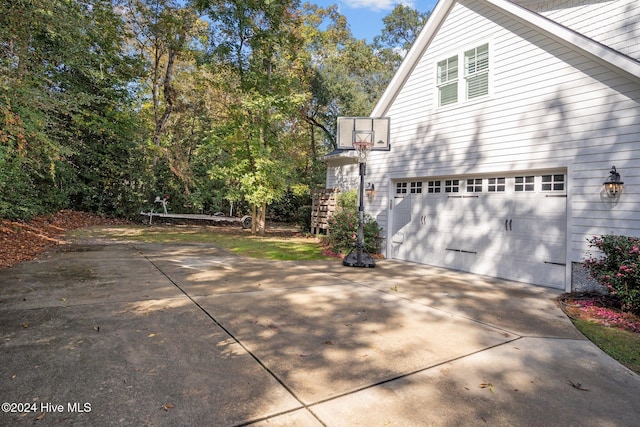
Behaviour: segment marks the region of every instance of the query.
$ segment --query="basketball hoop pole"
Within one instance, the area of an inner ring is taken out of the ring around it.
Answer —
[[[353,267],[360,267],[371,268],[375,267],[375,262],[371,255],[365,250],[364,235],[364,205],[363,201],[364,197],[364,178],[366,174],[366,151],[369,147],[358,149],[360,151],[359,172],[360,181],[359,186],[358,226],[357,235],[356,248],[350,251],[343,261],[343,265]]]

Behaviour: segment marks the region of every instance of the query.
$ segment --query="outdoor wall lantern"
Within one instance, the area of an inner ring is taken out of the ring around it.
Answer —
[[[366,184],[365,192],[368,198],[372,198],[374,196],[375,192],[375,186],[374,184],[369,182],[369,183]]]
[[[620,179],[620,175],[617,171],[615,166],[612,166],[609,177],[607,179],[603,184],[604,188],[606,192],[609,197],[615,197],[621,193],[624,187],[624,183]]]

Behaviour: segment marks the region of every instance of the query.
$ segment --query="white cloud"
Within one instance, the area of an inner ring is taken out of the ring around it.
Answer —
[[[370,9],[374,11],[388,10],[392,10],[396,4],[402,4],[410,6],[413,6],[413,2],[405,0],[359,0],[351,0],[343,2],[346,6],[353,8],[363,8]]]

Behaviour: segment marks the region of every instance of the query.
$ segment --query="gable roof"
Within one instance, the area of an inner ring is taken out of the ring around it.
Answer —
[[[554,39],[620,73],[640,83],[640,62],[543,16],[507,0],[474,0],[480,1],[506,14],[520,22]],[[457,0],[439,0],[422,30],[381,97],[371,113],[371,117],[378,117],[386,115],[387,111],[447,17]]]

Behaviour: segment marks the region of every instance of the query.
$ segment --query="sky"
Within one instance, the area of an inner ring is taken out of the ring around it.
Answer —
[[[432,10],[438,0],[302,0],[323,7],[335,4],[339,5],[339,12],[346,17],[354,37],[371,42],[376,35],[379,35],[384,26],[382,20],[386,16],[392,11],[396,4],[401,3],[409,6],[421,12],[426,12]]]

